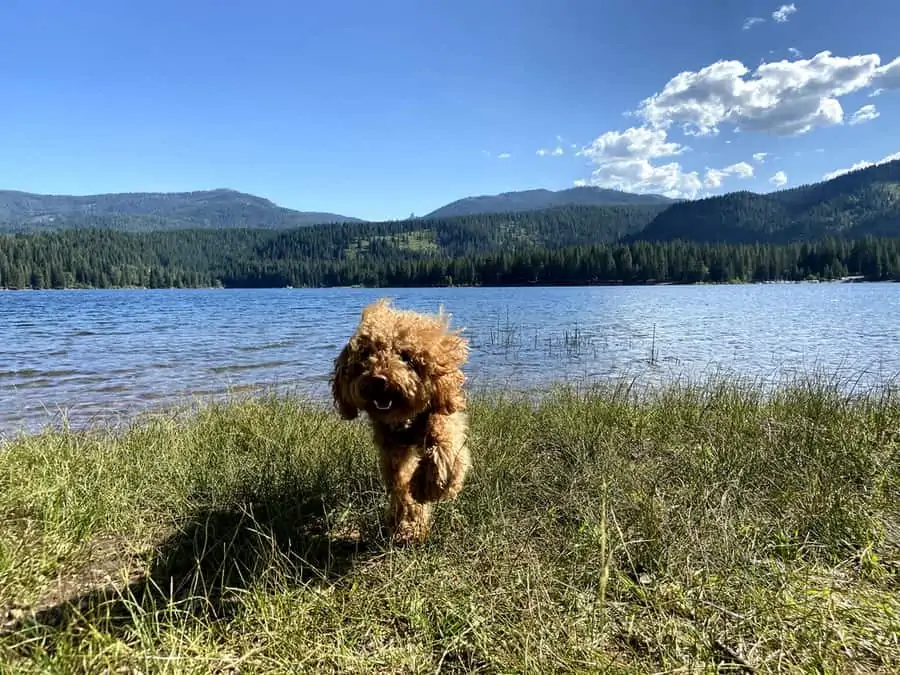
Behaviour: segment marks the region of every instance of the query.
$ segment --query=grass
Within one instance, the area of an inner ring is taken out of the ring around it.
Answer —
[[[900,396],[883,392],[850,398],[826,383],[796,384],[766,396],[754,389],[715,382],[702,387],[674,386],[636,396],[627,386],[582,390],[560,387],[537,402],[507,394],[482,395],[472,405],[472,444],[477,465],[460,499],[437,509],[433,538],[421,548],[392,549],[376,528],[384,500],[366,425],[340,422],[332,412],[289,397],[249,398],[211,406],[189,415],[144,417],[123,431],[53,431],[12,440],[0,453],[0,672],[286,673],[291,672],[899,672],[900,659]]]
[[[515,355],[520,356],[523,350],[532,350],[541,354],[550,359],[575,359],[592,355],[596,357],[599,353],[610,349],[609,338],[605,336],[601,338],[579,327],[577,322],[558,331],[534,328],[529,328],[521,324],[511,322],[508,308],[504,317],[497,313],[495,325],[489,326],[484,335],[470,334],[473,348],[502,353],[505,356]],[[649,363],[656,363],[656,328],[654,323],[649,349]],[[626,343],[630,344],[631,340],[626,338]]]
[[[370,238],[360,238],[351,243],[345,252],[349,256],[355,256],[370,250],[372,245],[376,243],[392,247],[399,251],[418,253],[438,253],[440,249],[435,236],[435,232],[431,230],[415,230],[413,231],[388,235],[374,236]]]

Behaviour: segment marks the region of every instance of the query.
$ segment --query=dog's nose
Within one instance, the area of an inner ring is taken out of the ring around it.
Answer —
[[[384,393],[387,389],[387,385],[388,383],[387,378],[381,375],[374,375],[369,378],[368,389],[372,395],[379,395]]]

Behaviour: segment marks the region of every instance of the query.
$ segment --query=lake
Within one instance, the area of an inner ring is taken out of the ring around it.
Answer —
[[[467,372],[473,387],[544,388],[550,381],[638,377],[650,382],[727,373],[769,381],[815,370],[859,380],[862,385],[881,383],[900,374],[900,284],[832,283],[710,286],[518,288],[41,291],[0,292],[0,435],[59,422],[64,409],[71,424],[81,424],[234,390],[260,387],[297,390],[313,396],[327,396],[327,380],[333,358],[356,324],[361,307],[377,297],[387,296],[403,307],[432,311],[441,303],[453,315],[454,325],[465,326],[473,348]]]

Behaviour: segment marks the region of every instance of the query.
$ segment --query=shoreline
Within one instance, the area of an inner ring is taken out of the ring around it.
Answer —
[[[544,402],[565,393],[575,396],[600,399],[625,397],[632,405],[643,406],[664,396],[681,396],[691,393],[698,396],[711,395],[724,388],[765,402],[807,388],[830,392],[851,401],[877,400],[882,397],[900,397],[900,372],[860,384],[865,371],[839,373],[810,371],[804,374],[785,374],[768,379],[731,372],[724,372],[665,380],[655,380],[645,372],[635,372],[602,379],[559,379],[529,386],[513,387],[503,382],[471,382],[467,388],[469,405],[478,408],[499,400],[539,406]],[[47,433],[97,434],[124,433],[154,420],[186,422],[208,410],[275,401],[290,401],[307,411],[329,415],[334,411],[331,396],[326,390],[315,391],[293,386],[282,388],[266,383],[238,386],[194,395],[188,394],[163,396],[145,405],[133,405],[114,410],[106,408],[103,415],[95,405],[79,410],[80,403],[56,409],[52,416],[9,418],[5,427],[0,425],[0,449],[18,439],[42,436]]]
[[[837,278],[818,278],[794,280],[786,279],[758,281],[746,281],[738,280],[719,282],[704,281],[694,282],[650,281],[634,282],[612,281],[600,281],[591,283],[579,282],[554,282],[507,284],[444,284],[427,286],[415,285],[387,285],[371,286],[361,285],[309,286],[180,286],[157,287],[141,286],[89,286],[40,288],[28,287],[0,287],[0,292],[57,291],[86,291],[109,290],[122,291],[193,290],[298,290],[359,289],[369,290],[386,289],[405,289],[482,288],[568,288],[621,287],[700,286],[797,285],[809,284],[900,283],[898,279],[876,279],[857,276]]]

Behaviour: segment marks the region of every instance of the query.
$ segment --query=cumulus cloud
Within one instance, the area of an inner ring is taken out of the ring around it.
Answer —
[[[799,58],[803,55],[802,54],[799,50],[793,47],[789,47],[787,51],[794,59]]]
[[[900,57],[883,65],[878,54],[860,54],[844,57],[823,51],[810,58],[763,63],[752,70],[737,60],[718,61],[695,71],[685,71],[671,78],[661,90],[644,99],[630,115],[638,124],[623,131],[608,131],[575,153],[589,160],[594,167],[588,184],[634,192],[653,192],[681,198],[693,198],[706,186],[719,186],[726,176],[743,177],[734,165],[725,169],[707,168],[702,178],[698,171],[687,171],[677,158],[691,148],[672,139],[671,132],[677,130],[688,136],[710,136],[727,127],[733,132],[753,132],[786,135],[804,134],[814,129],[843,123],[846,117],[839,98],[869,88],[900,89]],[[779,188],[789,182],[786,174],[780,170],[768,180]],[[874,105],[869,112],[864,105],[851,119],[873,119]],[[763,164],[769,153],[755,153],[753,160]],[[549,149],[537,154],[550,154]]]
[[[589,158],[596,163],[600,163],[613,160],[642,159],[650,159],[677,155],[684,151],[684,147],[679,144],[668,140],[666,131],[662,129],[653,129],[646,127],[631,127],[623,132],[615,131],[609,131],[598,137],[588,146],[580,150],[578,154]]]
[[[696,171],[686,172],[677,161],[656,166],[647,160],[635,160],[624,160],[604,165],[594,170],[591,176],[590,184],[603,187],[638,193],[658,193],[674,198],[694,198],[703,186]]]
[[[870,99],[871,98],[877,97],[879,96],[886,91],[885,90],[884,88],[878,88],[874,90],[869,94]]]
[[[704,181],[704,186],[708,188],[717,188],[721,186],[725,178],[733,176],[740,178],[748,178],[754,176],[754,170],[752,166],[745,162],[740,162],[726,167],[722,169],[707,169]]]
[[[754,176],[754,169],[748,162],[739,162],[723,169],[731,175],[734,175],[740,178],[748,178]]]
[[[676,156],[687,150],[684,146],[668,140],[665,129],[651,129],[647,127],[632,127],[622,132],[616,131],[606,132],[576,154],[588,158],[596,167],[591,175],[590,184],[608,188],[641,193],[659,193],[674,197],[694,197],[703,186],[697,171],[685,172],[679,163],[674,161],[659,165],[653,164],[651,160]]]
[[[873,120],[879,117],[880,113],[876,109],[875,105],[869,104],[861,107],[853,114],[849,122],[850,125],[853,126]]]
[[[827,173],[823,175],[823,180],[829,180],[854,171],[881,164],[893,161],[900,160],[900,152],[896,152],[883,158],[880,160],[873,162],[864,160],[856,163],[848,168],[840,169]]]
[[[595,167],[590,180],[581,183],[639,193],[658,193],[677,198],[695,198],[703,187],[712,188],[720,187],[727,177],[748,178],[754,175],[754,168],[748,162],[739,162],[720,169],[708,168],[702,180],[697,171],[687,171],[674,158],[689,150],[684,146],[670,140],[666,130],[641,126],[619,131],[607,132],[579,151],[579,155],[588,158]],[[662,164],[653,162],[665,158],[670,160]]]
[[[873,83],[877,87],[883,91],[886,89],[900,89],[900,56],[892,61],[879,68]]]
[[[564,154],[564,150],[560,145],[552,149],[539,149],[536,153],[537,155],[542,157],[547,156],[561,156]]]
[[[788,21],[789,17],[798,11],[794,3],[782,5],[771,14],[773,20],[778,23],[783,23]]]
[[[742,131],[765,132],[782,135],[793,135],[805,133],[816,127],[840,124],[845,115],[838,98],[876,84],[885,88],[900,87],[900,58],[882,67],[879,54],[861,54],[848,57],[834,56],[827,50],[807,59],[763,63],[753,71],[737,60],[718,61],[695,72],[685,71],[672,78],[660,91],[641,102],[636,113],[652,126],[666,128],[677,125],[688,135],[708,135],[718,133],[721,125],[728,124]]]
[[[748,17],[744,22],[742,29],[747,30],[751,29],[756,24],[765,22],[765,19],[760,17]]]

